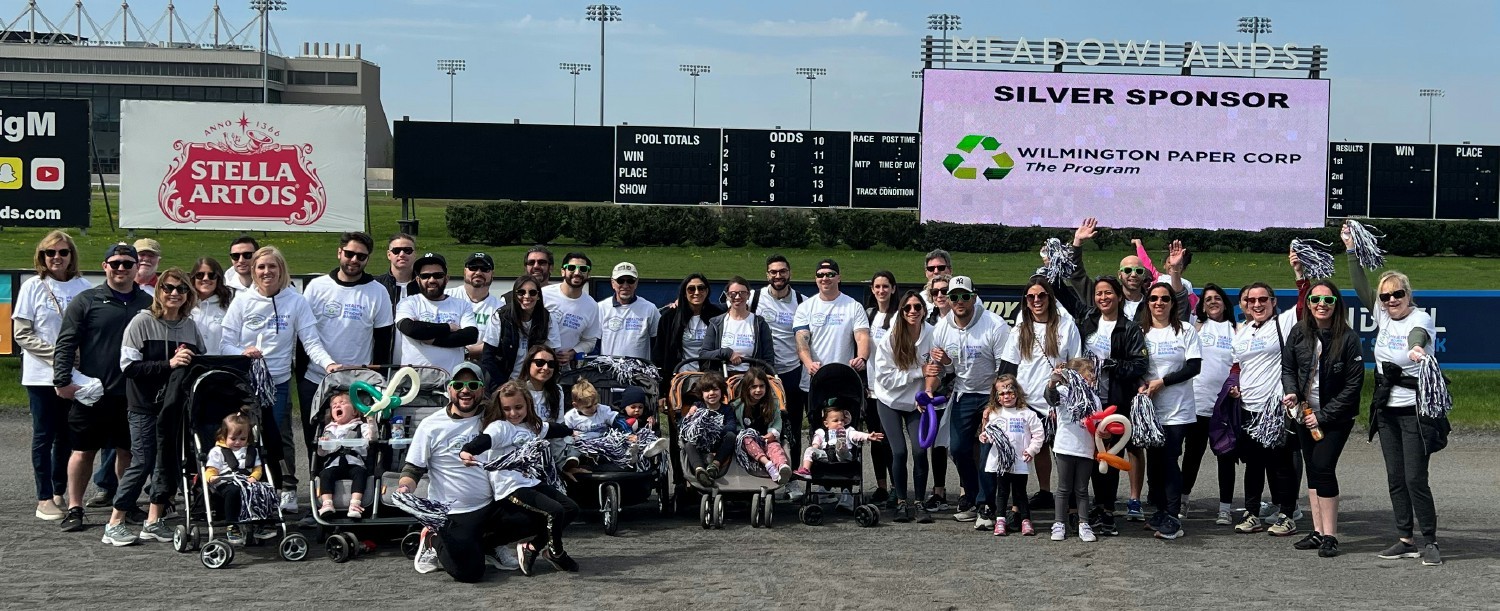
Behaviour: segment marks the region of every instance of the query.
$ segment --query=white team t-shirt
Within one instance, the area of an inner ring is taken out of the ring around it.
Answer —
[[[1242,323],[1235,335],[1232,347],[1234,359],[1241,365],[1239,388],[1243,405],[1246,411],[1259,414],[1273,397],[1278,398],[1282,395],[1281,372],[1281,352],[1284,342],[1297,322],[1295,309],[1290,309],[1270,319],[1258,327],[1253,323]],[[1279,341],[1277,335],[1277,320],[1280,324],[1281,334]]]
[[[631,303],[618,305],[614,296],[598,301],[597,308],[601,331],[598,353],[603,355],[651,359],[651,343],[657,332],[660,315],[657,305],[643,298],[637,297]]]
[[[477,302],[469,298],[463,285],[448,289],[444,292],[451,299],[455,299],[468,304],[472,310],[479,333],[479,341],[496,346],[499,342],[499,322],[495,315],[504,305],[500,297],[492,293]]]
[[[473,312],[466,300],[462,301],[449,297],[439,301],[433,301],[420,293],[403,298],[396,306],[396,322],[409,319],[420,322],[441,324],[456,323],[460,329],[476,325]],[[465,351],[463,347],[440,347],[414,340],[399,331],[397,343],[401,348],[402,365],[429,365],[441,368],[451,373],[465,360]]]
[[[384,286],[373,281],[351,286],[340,285],[329,274],[309,280],[303,294],[316,318],[319,335],[326,350],[335,362],[345,364],[373,364],[373,329],[393,325],[393,314],[388,292]],[[327,376],[326,371],[310,366],[304,378],[318,384]]]
[[[1120,320],[1105,320],[1101,318],[1099,322],[1097,331],[1086,340],[1089,351],[1100,360],[1109,359],[1112,349],[1112,334]]]
[[[486,426],[483,432],[491,438],[491,449],[477,457],[481,462],[487,462],[504,456],[516,450],[522,445],[540,436],[525,427],[512,424],[504,420],[497,420]],[[504,499],[520,489],[540,485],[540,481],[510,470],[487,471],[494,500]],[[544,434],[549,425],[544,422],[541,429]],[[487,473],[482,469],[474,469],[483,473]]]
[[[1408,354],[1411,348],[1407,341],[1410,332],[1417,327],[1425,329],[1430,339],[1429,346],[1426,350],[1429,355],[1433,353],[1431,347],[1436,340],[1435,323],[1427,312],[1415,309],[1402,320],[1392,320],[1385,308],[1377,306],[1374,316],[1379,330],[1375,341],[1373,353],[1377,364],[1389,362],[1400,366],[1406,375],[1415,376],[1419,373],[1420,367],[1418,363],[1410,360]],[[1396,386],[1391,389],[1389,405],[1393,407],[1404,407],[1416,405],[1416,390]]]
[[[700,316],[692,315],[688,319],[681,336],[681,354],[678,356],[682,359],[696,358],[702,350],[707,328],[707,324]]]
[[[822,363],[846,363],[857,356],[857,346],[854,338],[859,329],[868,331],[869,327],[864,310],[856,300],[840,292],[834,300],[825,300],[819,295],[806,300],[798,307],[794,316],[793,327],[797,330],[807,329],[810,334],[809,345],[812,361]],[[801,390],[809,390],[810,374],[804,370],[800,386]]]
[[[1095,446],[1093,438],[1081,422],[1070,420],[1066,414],[1067,410],[1063,410],[1058,413],[1056,432],[1053,444],[1054,453],[1091,459],[1095,458]],[[1071,391],[1070,387],[1064,384],[1057,387],[1058,395],[1065,402]],[[1039,401],[1031,404],[1034,408],[1039,405],[1046,405],[1046,401]]]
[[[1198,330],[1198,335],[1202,362],[1200,372],[1193,380],[1194,401],[1196,406],[1195,415],[1206,417],[1212,415],[1214,405],[1225,381],[1228,377],[1233,358],[1234,325],[1229,321],[1216,321],[1208,320]]]
[[[54,345],[59,335],[63,314],[74,297],[81,292],[92,287],[91,283],[82,276],[61,282],[51,278],[44,279],[33,275],[22,283],[16,299],[12,319],[23,319],[30,320],[38,337]],[[53,369],[51,364],[22,349],[22,370],[21,385],[53,387]]]
[[[770,328],[774,346],[775,361],[774,366],[778,374],[785,373],[800,366],[793,327],[799,296],[790,290],[785,297],[778,299],[771,294],[769,287],[764,287],[758,291],[760,295],[754,313],[766,320]]]
[[[992,415],[990,419],[999,419],[1001,427],[1015,452],[1015,459],[1008,473],[1013,474],[1030,474],[1029,463],[1022,459],[1021,454],[1031,446],[1033,432],[1040,434],[1044,427],[1034,411],[1020,408],[1002,408],[998,414]],[[985,466],[985,472],[998,474],[1000,465],[999,454],[991,448]]]
[[[200,301],[190,315],[204,344],[205,354],[210,355],[223,355],[221,344],[223,332],[222,322],[227,309],[216,296],[204,301]]]
[[[574,299],[563,296],[555,284],[543,289],[543,300],[557,330],[558,349],[572,349],[584,352],[580,347],[587,348],[588,340],[598,340],[601,336],[601,328],[598,304],[585,293]]]
[[[458,457],[462,447],[480,433],[480,419],[478,415],[456,419],[443,410],[422,419],[415,432],[405,461],[415,466],[426,469],[429,482],[428,497],[432,500],[449,504],[451,513],[465,513],[477,510],[489,504],[492,499],[492,487],[484,469],[466,466]]]
[[[612,408],[606,405],[599,404],[593,415],[584,415],[575,408],[569,409],[562,418],[563,423],[578,433],[580,438],[586,440],[601,437],[609,430],[618,416]]]
[[[745,357],[754,357],[756,339],[755,330],[757,318],[754,313],[750,313],[744,320],[736,320],[730,315],[724,316],[719,346],[706,348],[727,348],[736,352]],[[733,371],[748,371],[748,363],[743,362],[738,365],[728,365],[729,369]]]
[[[1196,331],[1190,324],[1183,324],[1181,333],[1169,327],[1152,329],[1144,335],[1149,358],[1149,379],[1160,379],[1183,368],[1188,360],[1201,358],[1201,345]],[[1159,422],[1164,425],[1190,424],[1196,421],[1196,406],[1193,382],[1189,380],[1163,387],[1152,400]]]
[[[1058,353],[1056,357],[1050,358],[1045,355],[1046,337],[1046,324],[1032,322],[1035,341],[1030,354],[1023,358],[1020,345],[1020,333],[1017,329],[1009,333],[1000,359],[1018,365],[1017,379],[1031,406],[1041,409],[1045,413],[1050,413],[1051,407],[1044,399],[1044,393],[1054,367],[1082,354],[1081,340],[1076,326],[1060,319],[1056,327]],[[1062,436],[1060,422],[1058,437]],[[1091,450],[1086,456],[1093,457]]]

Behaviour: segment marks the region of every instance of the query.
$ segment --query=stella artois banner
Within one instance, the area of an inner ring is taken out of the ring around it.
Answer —
[[[365,229],[365,109],[361,107],[122,100],[121,115],[121,226],[126,228],[336,232]]]

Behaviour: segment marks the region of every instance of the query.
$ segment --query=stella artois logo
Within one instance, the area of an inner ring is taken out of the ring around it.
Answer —
[[[203,142],[176,141],[172,146],[177,152],[159,188],[158,203],[165,216],[181,224],[211,219],[257,220],[282,220],[288,225],[310,225],[322,216],[326,207],[326,190],[309,156],[314,151],[311,144],[283,144],[276,141],[282,133],[272,125],[250,120],[243,112],[240,118],[215,122],[203,130]]]

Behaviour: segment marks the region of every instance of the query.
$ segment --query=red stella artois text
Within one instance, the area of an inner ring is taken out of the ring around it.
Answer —
[[[203,131],[206,142],[175,141],[173,148],[178,151],[160,187],[158,200],[163,212],[175,222],[192,223],[206,219],[282,220],[289,225],[309,225],[322,216],[326,205],[326,193],[310,156],[313,151],[311,144],[282,144],[275,141],[281,132],[266,124],[254,122],[243,114],[239,119],[217,122]]]

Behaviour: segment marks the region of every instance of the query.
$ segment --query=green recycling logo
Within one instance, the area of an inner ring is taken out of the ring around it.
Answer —
[[[971,134],[962,138],[955,148],[962,153],[957,152],[946,155],[942,163],[952,176],[959,179],[975,179],[981,174],[977,167],[963,167],[966,156],[973,154],[976,148],[982,149],[995,166],[983,169],[982,176],[988,180],[999,180],[1004,178],[1014,169],[1014,162],[1007,152],[1000,151],[1001,143],[994,137],[985,135]]]

